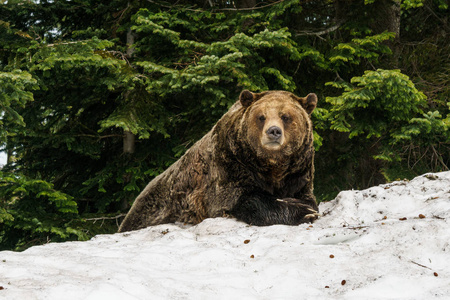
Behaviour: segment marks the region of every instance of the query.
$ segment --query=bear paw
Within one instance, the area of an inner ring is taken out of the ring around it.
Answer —
[[[311,223],[316,220],[320,217],[320,214],[316,211],[312,209],[308,209],[312,212],[311,213],[304,216],[303,219],[304,219],[306,223],[307,222]]]
[[[302,203],[303,202],[298,199],[294,198],[285,198],[281,199],[277,199],[277,201],[282,203],[290,207],[295,207],[297,210],[297,215],[303,215],[302,219],[300,223],[311,223],[318,219],[321,215],[314,209],[309,205]]]

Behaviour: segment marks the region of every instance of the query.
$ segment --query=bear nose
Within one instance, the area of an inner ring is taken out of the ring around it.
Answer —
[[[280,138],[282,134],[282,129],[276,126],[271,126],[266,132],[269,138],[273,140],[276,140]]]

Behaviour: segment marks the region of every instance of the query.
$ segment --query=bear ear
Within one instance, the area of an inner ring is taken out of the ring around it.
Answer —
[[[305,110],[308,114],[311,114],[316,107],[317,106],[318,98],[316,94],[312,93],[310,93],[305,97],[301,98],[301,97],[298,99],[300,103]]]
[[[251,105],[254,102],[255,98],[253,93],[248,90],[243,90],[240,95],[239,98],[240,101],[243,107],[247,107]]]
[[[240,95],[239,98],[240,101],[243,107],[247,108],[248,107],[253,103],[257,101],[263,97],[265,94],[266,96],[266,92],[259,93],[255,93],[251,92],[248,90],[243,90]]]

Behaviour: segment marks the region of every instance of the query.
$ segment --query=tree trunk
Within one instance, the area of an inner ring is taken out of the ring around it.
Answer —
[[[135,41],[135,35],[130,28],[127,33],[127,43],[126,41],[127,47],[126,54],[128,58],[131,58],[135,50],[133,47],[133,45]]]
[[[401,5],[400,0],[377,0],[374,2],[373,13],[374,11],[373,20],[371,26],[375,34],[381,33],[386,31],[395,33],[395,37],[393,41],[388,41],[387,44],[391,49],[393,54],[390,59],[386,60],[390,68],[398,68],[398,62],[400,54],[399,42],[400,38],[400,25]]]
[[[396,39],[399,39],[400,35],[400,17],[401,9],[399,0],[377,0],[373,3],[373,7],[374,15],[373,22],[371,26],[376,33],[381,33],[385,31],[394,32],[396,35]]]
[[[123,142],[123,153],[126,154],[133,154],[135,151],[135,136],[132,132],[128,131],[124,131]]]
[[[135,151],[135,134],[128,130],[124,130],[123,135],[123,154],[131,158],[131,156]],[[132,45],[133,45],[135,40],[135,36],[133,32],[129,29],[127,33],[126,39],[127,47],[126,54],[128,59],[131,58],[135,50]],[[120,209],[124,211],[129,208],[129,203],[133,199],[127,199],[125,196],[120,203]],[[124,184],[130,183],[132,174],[128,173],[123,174]],[[131,93],[127,92],[124,94],[124,98],[126,98],[126,101],[131,101],[129,98]]]
[[[134,153],[135,149],[135,135],[130,131],[124,130],[123,145],[123,153],[126,154],[130,154]],[[130,28],[127,33],[127,47],[126,54],[129,59],[131,58],[135,50],[132,45],[133,45],[135,40],[135,36],[133,32],[132,32]],[[126,92],[125,98],[128,98],[130,94]]]
[[[9,164],[13,162],[14,158],[13,151],[12,149],[8,149],[7,152],[7,159],[6,163]]]

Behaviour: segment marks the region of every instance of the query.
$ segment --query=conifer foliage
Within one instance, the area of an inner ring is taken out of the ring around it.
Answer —
[[[85,240],[98,233],[114,232],[121,217],[144,186],[177,159],[197,140],[202,137],[232,104],[244,88],[257,92],[270,89],[288,90],[302,96],[314,91],[319,97],[319,105],[313,116],[317,154],[315,192],[320,201],[331,200],[341,189],[360,188],[429,171],[449,170],[450,162],[450,120],[449,8],[444,0],[401,1],[395,5],[385,0],[319,1],[289,0],[263,2],[258,0],[210,1],[115,0],[111,1],[74,0],[0,1],[0,147],[8,156],[8,162],[0,172],[0,249],[18,250],[48,241]]]

